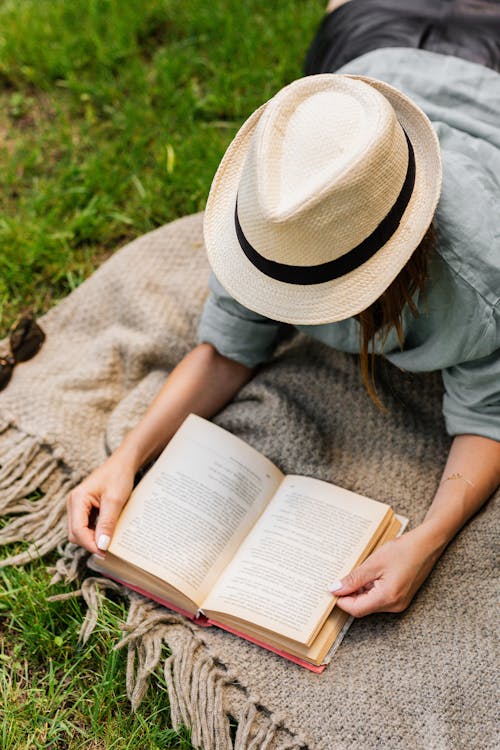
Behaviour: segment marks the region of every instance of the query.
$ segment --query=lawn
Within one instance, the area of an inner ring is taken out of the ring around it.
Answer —
[[[323,3],[315,0],[287,0],[271,3],[260,0],[26,0],[0,0],[0,332],[4,334],[20,312],[30,307],[39,315],[81,283],[110,253],[130,239],[179,216],[202,210],[217,163],[239,126],[253,110],[286,83],[301,75],[304,53],[322,14]],[[110,650],[118,639],[125,610],[121,600],[107,601],[95,633],[84,648],[77,641],[84,608],[78,599],[47,603],[47,595],[71,589],[61,585],[49,589],[48,559],[21,569],[0,570],[0,745],[3,750],[68,749],[191,748],[188,730],[178,733],[170,729],[168,701],[161,674],[153,678],[153,688],[136,715],[131,715],[125,692],[125,653]]]

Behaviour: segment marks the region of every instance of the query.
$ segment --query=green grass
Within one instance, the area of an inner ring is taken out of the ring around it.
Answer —
[[[139,748],[176,748],[186,750],[191,747],[187,730],[177,733],[169,727],[169,709],[165,684],[160,675],[153,677],[150,694],[137,715],[132,715],[125,691],[124,672],[125,652],[109,650],[119,633],[119,625],[126,617],[123,602],[109,600],[104,607],[95,632],[85,648],[77,642],[77,634],[84,615],[84,607],[79,599],[49,603],[46,596],[69,587],[48,587],[49,576],[43,564],[35,564],[23,570],[1,572],[2,592],[0,599],[0,612],[2,616],[2,645],[0,653],[0,713],[2,717],[0,739],[2,750],[73,748],[127,750]]]
[[[4,329],[20,308],[31,304],[39,313],[85,278],[100,260],[127,240],[180,215],[202,209],[217,164],[239,125],[256,107],[287,82],[299,76],[306,46],[321,15],[321,3],[299,0],[273,3],[261,2],[163,0],[4,0],[0,5],[0,173],[1,179],[0,244],[0,323]]]
[[[127,241],[178,216],[203,209],[216,166],[238,127],[253,110],[286,83],[301,75],[303,56],[322,13],[323,3],[315,0],[247,0],[0,0],[0,332],[5,333],[19,312],[30,307],[40,314],[82,282],[103,259]],[[125,611],[122,601],[107,601],[96,631],[85,648],[78,645],[77,636],[84,613],[79,600],[48,603],[50,575],[42,561],[21,570],[4,570],[0,577],[0,742],[1,750],[190,748],[189,733],[170,730],[168,701],[161,675],[153,677],[153,688],[136,715],[131,714],[125,691],[125,653],[111,651],[111,644],[118,640]]]

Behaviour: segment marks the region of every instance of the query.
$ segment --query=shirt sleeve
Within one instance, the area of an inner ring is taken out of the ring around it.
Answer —
[[[209,281],[210,293],[203,310],[198,331],[198,341],[212,344],[220,354],[249,367],[254,367],[270,359],[278,343],[283,327],[281,323],[262,316],[244,307],[228,294],[212,273]]]
[[[447,430],[450,435],[467,434],[474,434],[494,439],[500,442],[500,349],[497,349],[488,356],[451,367],[442,371],[445,393],[443,401],[443,409]]]

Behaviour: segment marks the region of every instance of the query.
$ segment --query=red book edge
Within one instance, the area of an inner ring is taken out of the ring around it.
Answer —
[[[316,674],[321,674],[326,668],[327,664],[317,665],[313,665],[306,661],[284,651],[278,649],[228,626],[210,619],[203,615],[199,616],[195,616],[179,607],[176,606],[158,596],[152,594],[135,585],[125,581],[115,576],[105,573],[107,577],[131,589],[144,596],[153,600],[187,618],[201,627],[215,626],[231,633],[250,642],[276,654]]]

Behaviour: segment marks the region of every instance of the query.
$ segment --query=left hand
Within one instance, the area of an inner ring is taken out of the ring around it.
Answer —
[[[359,566],[341,580],[342,587],[331,592],[338,596],[337,607],[356,617],[360,617],[376,612],[400,612],[407,608],[413,597],[429,574],[444,548],[434,541],[430,524],[425,523],[401,537],[385,544],[374,552]]]

